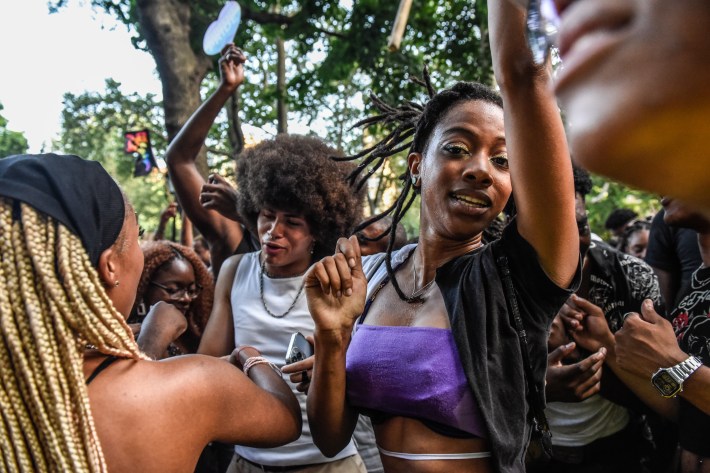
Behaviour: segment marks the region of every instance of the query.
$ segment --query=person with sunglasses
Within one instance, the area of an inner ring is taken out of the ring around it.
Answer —
[[[214,286],[211,274],[191,248],[166,240],[144,242],[141,247],[145,258],[145,264],[138,288],[135,305],[129,323],[142,323],[138,336],[138,343],[145,352],[157,359],[176,355],[196,352],[202,334],[210,314],[214,295]],[[169,304],[175,307],[177,311],[164,307]]]

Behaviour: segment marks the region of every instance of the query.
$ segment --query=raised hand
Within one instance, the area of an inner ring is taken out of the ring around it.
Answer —
[[[680,349],[671,323],[655,312],[652,300],[646,299],[642,305],[642,314],[633,313],[625,317],[623,327],[615,334],[616,344],[616,359],[620,367],[633,373],[649,379],[654,372],[662,367],[669,367],[685,360],[689,356]]]
[[[246,57],[241,49],[230,43],[223,48],[221,57],[218,62],[219,62],[221,79],[223,85],[233,90],[240,86],[244,80],[244,74],[243,65],[246,61]]]
[[[309,309],[316,326],[316,330],[323,331],[350,332],[358,316],[363,312],[364,308],[367,286],[367,282],[362,267],[360,249],[356,236],[352,236],[348,239],[340,238],[337,243],[335,255],[324,258],[312,266],[304,276],[304,281]]]
[[[177,202],[171,202],[163,211],[160,216],[160,222],[166,222],[170,219],[175,217],[177,214],[178,206]]]
[[[215,173],[210,175],[208,182],[202,186],[200,197],[200,202],[203,208],[211,210],[215,210],[225,217],[235,221],[241,221],[236,210],[236,202],[237,196],[236,191],[229,182],[220,175]]]

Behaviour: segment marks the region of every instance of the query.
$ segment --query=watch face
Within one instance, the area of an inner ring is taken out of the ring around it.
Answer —
[[[666,370],[661,370],[652,376],[652,383],[664,397],[672,397],[678,393],[680,389],[680,385]]]

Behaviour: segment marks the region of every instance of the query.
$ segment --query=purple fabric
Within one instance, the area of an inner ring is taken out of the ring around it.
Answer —
[[[361,324],[353,336],[347,355],[346,363],[348,400],[352,406],[381,412],[392,415],[425,419],[464,431],[479,437],[486,437],[485,428],[462,367],[451,331],[447,329],[427,327],[389,326],[376,326]]]

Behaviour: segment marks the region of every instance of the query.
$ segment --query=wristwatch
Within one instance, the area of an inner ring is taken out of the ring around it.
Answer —
[[[664,398],[673,398],[683,391],[683,382],[703,364],[696,356],[690,356],[688,359],[674,366],[667,368],[661,368],[654,373],[651,379],[652,383]]]

